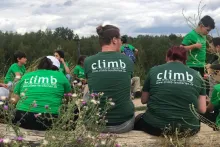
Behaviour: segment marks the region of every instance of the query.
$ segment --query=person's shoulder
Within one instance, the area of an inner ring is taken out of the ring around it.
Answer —
[[[98,57],[98,54],[94,54],[96,55],[93,55],[86,57],[84,63],[89,62],[94,59]]]
[[[216,84],[214,87],[214,89],[220,92],[220,84]]]
[[[17,67],[18,67],[18,64],[16,63],[12,63],[14,64],[11,64],[10,68]]]

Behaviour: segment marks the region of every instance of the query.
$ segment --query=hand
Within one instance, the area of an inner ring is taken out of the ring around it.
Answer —
[[[60,58],[60,62],[62,63],[66,62],[64,60],[64,58]]]
[[[196,43],[195,45],[194,43],[194,48],[196,48],[200,49],[202,46],[202,44],[200,43]]]
[[[8,85],[6,84],[0,83],[0,87],[8,88]]]

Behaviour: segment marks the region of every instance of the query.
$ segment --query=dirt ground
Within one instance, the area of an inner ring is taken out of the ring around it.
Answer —
[[[167,146],[171,147],[170,146],[166,144],[169,142],[168,139],[165,139],[161,137],[156,137],[152,136],[140,131],[132,131],[130,132],[118,135],[118,137],[117,141],[121,144],[131,147],[165,147]],[[201,124],[201,128],[200,132],[196,135],[190,138],[185,139],[181,139],[179,142],[179,144],[183,145],[185,147],[185,146],[190,147],[220,147],[220,141],[217,140],[220,138],[220,132],[216,131],[212,131],[214,130],[208,126],[204,124]],[[140,99],[137,99],[133,100],[133,102],[136,107],[145,106],[141,104]],[[142,112],[136,112],[136,115],[140,113]]]

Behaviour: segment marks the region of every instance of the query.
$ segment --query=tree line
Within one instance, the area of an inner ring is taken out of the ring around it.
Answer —
[[[40,30],[36,32],[32,32],[23,34],[19,34],[15,32],[4,32],[0,31],[0,55],[1,73],[3,76],[13,62],[13,53],[18,50],[25,52],[28,60],[27,67],[39,58],[46,55],[53,55],[53,52],[57,49],[61,49],[65,51],[65,60],[73,66],[76,64],[78,56],[78,49],[80,46],[80,54],[89,56],[95,54],[101,50],[98,40],[98,36],[92,35],[93,36],[79,38],[77,34],[74,34],[73,30],[68,28],[60,27],[53,30],[47,29],[44,31]],[[168,35],[153,36],[147,35],[139,35],[136,37],[132,37],[128,36],[128,42],[134,46],[139,50],[137,61],[135,65],[135,75],[140,76],[142,79],[146,73],[152,66],[161,64],[165,62],[165,54],[168,48],[172,45],[179,45],[183,39],[182,35],[178,36],[174,34]]]

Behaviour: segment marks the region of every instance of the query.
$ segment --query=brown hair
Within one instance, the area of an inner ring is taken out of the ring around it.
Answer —
[[[111,42],[111,41],[114,37],[119,38],[120,38],[120,32],[119,28],[115,27],[117,26],[110,25],[102,26],[101,25],[96,28],[97,33],[99,36],[99,42],[101,46],[105,45],[109,45]]]
[[[178,46],[174,46],[170,48],[167,52],[167,57],[171,60],[175,60],[173,61],[178,60],[180,61],[184,64],[186,64],[187,56],[187,50],[185,48]]]

